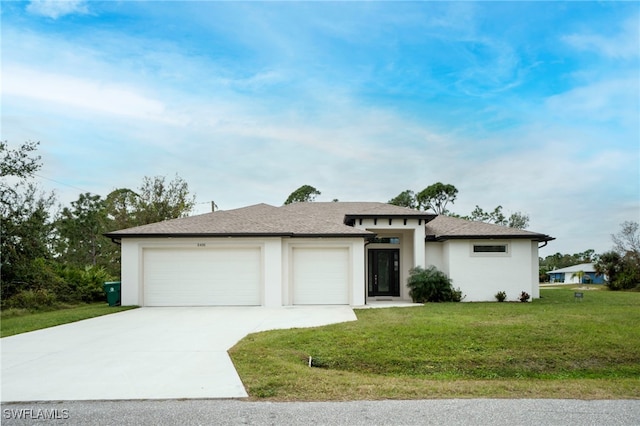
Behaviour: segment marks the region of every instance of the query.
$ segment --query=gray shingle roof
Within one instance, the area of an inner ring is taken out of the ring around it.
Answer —
[[[373,233],[344,224],[344,213],[327,203],[313,203],[313,208],[306,208],[302,205],[312,203],[296,203],[296,205],[277,207],[265,204],[260,204],[232,210],[214,212],[190,217],[174,219],[113,232],[105,234],[111,238],[133,237],[170,236],[369,236]]]
[[[435,215],[412,209],[379,202],[315,202],[311,203],[293,203],[280,208],[287,211],[303,214],[306,217],[311,217],[318,220],[329,220],[333,222],[346,223],[349,218],[360,217],[364,218],[369,217],[387,218],[388,217],[410,217],[428,219],[435,217]]]
[[[170,220],[107,233],[106,236],[114,238],[183,236],[181,237],[224,236],[285,236],[368,237],[375,236],[372,232],[350,226],[353,219],[370,217],[387,218],[411,218],[425,220],[427,235],[434,240],[469,237],[480,238],[495,237],[528,238],[544,242],[550,238],[541,234],[477,222],[473,222],[442,216],[438,216],[411,209],[378,202],[314,202],[312,203],[296,203],[279,207],[264,204],[260,204],[227,211],[218,211],[195,216]]]
[[[547,235],[488,223],[471,221],[447,216],[437,216],[435,219],[427,223],[426,228],[427,239],[435,241],[441,241],[449,239],[470,238],[484,239],[487,238],[516,238],[531,239],[535,241],[549,241],[555,239]]]

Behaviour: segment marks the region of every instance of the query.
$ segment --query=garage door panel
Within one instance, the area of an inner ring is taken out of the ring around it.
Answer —
[[[293,304],[349,304],[349,253],[348,248],[293,248]]]
[[[260,248],[241,249],[147,249],[144,253],[144,301],[146,306],[211,306],[234,305],[260,305],[261,257]]]

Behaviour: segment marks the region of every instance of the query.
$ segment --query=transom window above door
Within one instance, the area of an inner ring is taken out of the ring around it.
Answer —
[[[400,238],[398,237],[375,237],[371,242],[371,243],[378,244],[400,244]]]

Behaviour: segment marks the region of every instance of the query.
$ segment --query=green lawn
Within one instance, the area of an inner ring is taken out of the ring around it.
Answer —
[[[575,301],[573,289],[542,289],[542,298],[531,303],[462,303],[428,304],[423,307],[356,310],[359,321],[309,329],[279,330],[250,335],[231,349],[230,353],[251,398],[276,400],[328,400],[486,397],[539,398],[640,398],[640,293],[600,291],[585,291],[583,302]],[[314,367],[308,367],[310,355]]]
[[[135,308],[131,306],[121,307],[110,307],[105,303],[95,303],[93,304],[85,304],[56,310],[41,312],[33,312],[12,309],[4,311],[0,314],[0,337],[4,337],[73,322]]]

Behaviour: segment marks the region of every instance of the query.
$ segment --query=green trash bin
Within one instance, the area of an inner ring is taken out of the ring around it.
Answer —
[[[121,281],[115,281],[113,282],[105,282],[103,286],[106,293],[109,306],[119,306],[121,303]]]

